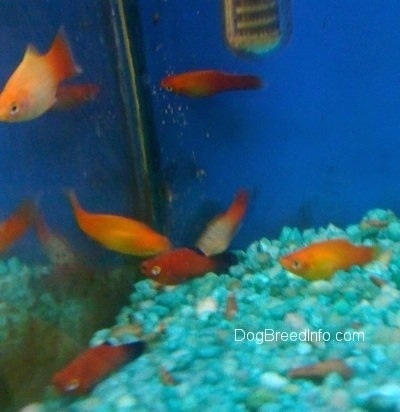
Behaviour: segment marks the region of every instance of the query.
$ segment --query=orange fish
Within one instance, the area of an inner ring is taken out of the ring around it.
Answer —
[[[246,191],[240,190],[236,195],[230,207],[223,213],[217,216],[208,224],[206,230],[202,233],[195,246],[208,256],[215,255],[223,252],[227,249],[246,211],[248,202],[248,195]]]
[[[38,117],[47,111],[55,104],[57,91],[59,83],[77,74],[81,71],[74,61],[62,28],[55,38],[49,50],[46,54],[39,54],[33,46],[29,45],[26,50],[23,58],[21,62],[9,79],[0,95],[0,121],[11,122],[27,121]]]
[[[130,360],[137,358],[144,352],[146,344],[142,341],[116,346],[110,345],[106,343],[88,349],[79,355],[69,364],[52,377],[51,382],[61,394],[78,395],[84,394],[91,390],[98,382]]]
[[[87,212],[82,209],[73,191],[67,193],[68,197],[73,208],[75,218],[81,230],[94,240],[109,249],[118,252],[138,256],[151,256],[165,251],[171,248],[169,239],[155,231],[145,224],[136,220],[120,216],[108,214],[96,214]]]
[[[13,245],[18,239],[24,235],[33,221],[35,213],[35,207],[33,203],[27,200],[25,200],[20,204],[10,217],[9,217],[4,221],[0,223],[0,252],[3,252]]]
[[[348,270],[351,266],[358,265],[363,265],[378,257],[379,251],[377,247],[361,246],[357,246],[344,239],[333,239],[314,243],[308,246],[286,255],[280,258],[280,264],[287,270],[308,280],[329,279],[337,270]]]
[[[56,94],[56,101],[52,107],[52,109],[62,110],[71,109],[79,105],[94,99],[97,95],[99,91],[99,86],[92,84],[74,84],[72,85],[62,85],[58,87]]]
[[[218,93],[229,91],[238,90],[259,89],[262,85],[262,81],[258,76],[250,75],[243,75],[231,74],[213,70],[206,70],[202,71],[194,71],[168,76],[162,79],[161,86],[167,91],[191,97],[204,97],[211,96]]]
[[[208,272],[221,272],[225,270],[231,265],[237,262],[235,258],[232,254],[225,254],[209,257],[196,250],[188,248],[177,248],[141,262],[140,268],[142,273],[149,278],[161,284],[168,285],[179,284],[189,279],[201,276]]]

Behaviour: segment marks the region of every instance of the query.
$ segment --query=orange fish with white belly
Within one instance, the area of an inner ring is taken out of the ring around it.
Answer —
[[[55,38],[49,50],[46,54],[39,54],[33,46],[29,45],[26,50],[22,60],[9,79],[0,95],[0,121],[9,122],[16,122],[27,121],[38,117],[47,111],[55,104],[57,91],[59,84],[65,80],[81,72],[81,70],[75,63],[63,30],[61,29]]]
[[[161,87],[170,92],[183,95],[190,97],[205,97],[214,95],[218,93],[237,90],[243,90],[258,89],[262,87],[262,81],[258,76],[233,74],[223,72],[215,70],[201,70],[199,71],[194,71],[168,76],[162,79],[161,83]]]
[[[223,213],[217,216],[209,222],[205,230],[197,241],[195,246],[202,251],[205,255],[210,256],[222,253],[228,248],[243,218],[247,208],[248,202],[248,193],[244,190],[239,190],[229,208]]]
[[[337,270],[346,270],[355,265],[361,266],[379,257],[381,253],[378,247],[360,246],[355,245],[344,239],[332,239],[314,243],[284,256],[280,258],[280,264],[287,270],[308,280],[329,279]]]
[[[76,220],[81,230],[91,238],[107,248],[116,252],[145,257],[157,254],[169,250],[171,246],[169,239],[150,228],[148,225],[133,219],[111,214],[100,214],[90,213],[82,209],[74,193],[70,190],[67,194],[73,209]]]
[[[68,266],[73,265],[77,262],[77,258],[70,245],[62,236],[57,234],[50,229],[41,215],[37,214],[35,220],[35,225],[36,233],[44,250],[50,261],[54,265],[58,266],[62,266],[66,265]]]
[[[26,200],[21,202],[14,212],[4,221],[0,223],[0,253],[3,252],[13,245],[19,238],[23,236],[33,222],[35,214],[35,205],[30,201]]]

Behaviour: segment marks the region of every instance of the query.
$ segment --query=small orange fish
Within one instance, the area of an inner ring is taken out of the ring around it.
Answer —
[[[205,70],[203,71],[194,71],[168,76],[162,79],[161,86],[167,91],[191,97],[205,97],[214,95],[218,93],[236,90],[258,89],[262,87],[262,81],[258,76],[250,75],[243,75],[231,74],[213,70]]]
[[[357,246],[344,239],[333,239],[314,243],[308,246],[286,255],[280,258],[280,264],[287,270],[308,280],[329,279],[337,270],[348,270],[351,266],[358,265],[363,265],[378,257],[379,251],[377,247],[361,246]]]
[[[20,204],[10,217],[9,217],[4,221],[0,223],[0,253],[6,250],[16,242],[19,238],[23,236],[30,226],[34,219],[35,213],[35,206],[31,201],[25,200]]]
[[[44,113],[54,105],[56,101],[57,88],[61,82],[81,72],[81,70],[74,62],[69,46],[62,29],[60,29],[49,50],[46,54],[39,54],[33,46],[29,45],[26,50],[23,59],[16,69],[10,77],[0,95],[0,121],[11,122],[16,122],[27,121],[38,117]]]
[[[67,195],[73,208],[75,218],[81,230],[94,240],[109,249],[118,252],[138,256],[149,256],[164,252],[172,247],[168,238],[155,231],[145,224],[136,220],[116,215],[89,213],[82,209],[74,193],[71,190]]]
[[[61,110],[71,109],[84,103],[94,99],[98,94],[100,89],[98,85],[92,84],[72,84],[70,85],[62,85],[58,87],[56,94],[56,101],[52,107],[52,109]]]
[[[208,224],[206,230],[202,233],[195,246],[208,256],[215,255],[223,252],[227,249],[246,211],[248,202],[248,195],[246,191],[240,190],[236,195],[230,207],[223,213],[217,216]]]
[[[146,344],[142,341],[116,346],[110,345],[106,343],[88,349],[79,355],[70,363],[52,377],[51,382],[61,394],[76,395],[81,395],[88,392],[100,381],[127,362],[140,356],[144,352]]]
[[[209,257],[196,250],[188,248],[179,248],[171,250],[141,262],[140,268],[142,273],[149,278],[161,284],[168,285],[179,284],[189,279],[201,276],[208,272],[221,272],[227,269],[231,265],[237,261],[232,254],[225,254]]]

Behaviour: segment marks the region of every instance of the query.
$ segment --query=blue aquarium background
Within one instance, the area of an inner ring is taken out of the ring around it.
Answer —
[[[192,1],[142,2],[141,9],[147,63],[149,88],[152,92],[153,110],[164,173],[177,196],[170,208],[172,230],[179,239],[193,229],[193,210],[199,210],[202,204],[210,204],[220,207],[228,203],[238,186],[252,189],[253,200],[236,245],[241,246],[262,235],[277,235],[283,225],[295,225],[303,228],[333,223],[342,225],[357,221],[368,208],[379,206],[396,210],[398,186],[396,177],[398,144],[398,109],[399,97],[396,85],[399,81],[395,50],[400,35],[395,28],[398,3],[394,1],[381,2],[329,2],[313,1],[292,3],[292,32],[290,41],[278,50],[258,58],[241,58],[231,52],[224,41],[221,5],[218,1],[205,1],[200,8]],[[266,85],[262,90],[218,95],[207,100],[193,100],[159,91],[159,80],[168,73],[208,68],[260,75]],[[155,24],[154,15],[160,16]]]
[[[397,208],[396,158],[398,139],[396,46],[400,35],[394,27],[398,3],[388,0],[383,8],[379,2],[371,2],[366,8],[363,2],[296,3],[291,6],[292,33],[289,41],[276,51],[256,58],[238,56],[229,49],[224,40],[222,6],[217,0],[205,1],[200,9],[193,1],[181,2],[167,1],[129,2],[140,12],[140,22],[131,27],[132,39],[144,52],[144,61],[138,76],[150,104],[152,137],[159,145],[153,161],[160,166],[160,185],[170,195],[162,207],[167,208],[166,230],[176,243],[186,243],[199,233],[208,217],[228,204],[239,186],[247,188],[252,192],[251,208],[235,244],[242,247],[261,235],[276,235],[283,225],[295,225],[303,228],[331,223],[342,225],[358,220],[364,211],[374,206]],[[66,8],[62,1],[53,1],[42,8],[29,2],[6,3],[2,6],[1,47],[4,53],[0,68],[4,82],[30,42],[44,52],[60,26],[64,26],[71,39],[75,57],[84,70],[79,80],[98,83],[102,90],[95,102],[70,112],[54,112],[31,123],[1,124],[1,172],[3,184],[1,203],[7,212],[23,196],[40,196],[43,207],[48,208],[49,218],[65,222],[68,231],[68,207],[59,189],[73,186],[82,197],[124,212],[139,208],[131,190],[135,156],[132,152],[133,144],[125,132],[127,114],[123,105],[112,19],[108,4],[88,1]],[[208,68],[260,75],[265,83],[262,90],[220,94],[209,99],[192,99],[167,93],[160,88],[160,80],[168,74]]]
[[[277,411],[294,406],[323,411],[347,410],[398,410],[399,375],[384,367],[396,365],[399,336],[396,332],[391,352],[384,349],[400,325],[398,291],[400,280],[398,241],[400,237],[400,184],[398,178],[400,84],[399,29],[400,2],[394,0],[306,1],[285,0],[285,18],[289,23],[281,45],[263,55],[240,54],[228,46],[224,33],[223,1],[213,0],[50,0],[4,0],[0,5],[0,90],[22,58],[28,43],[44,53],[60,28],[64,29],[76,61],[84,71],[70,83],[92,83],[99,86],[99,94],[92,100],[70,110],[51,110],[35,120],[17,123],[0,122],[0,221],[7,219],[21,199],[31,199],[51,229],[83,256],[84,266],[70,277],[56,272],[33,229],[0,256],[0,322],[4,325],[0,346],[0,408],[10,412],[31,404],[29,411],[142,411],[194,410],[201,405],[211,411],[215,400],[210,394],[215,389],[223,411]],[[87,237],[77,225],[65,192],[73,188],[86,211],[130,216],[148,224],[170,238],[174,247],[193,246],[211,218],[226,210],[240,188],[250,193],[249,208],[229,248],[236,251],[239,263],[220,276],[210,274],[161,291],[139,273],[140,258],[109,251]],[[48,388],[51,376],[77,354],[108,339],[115,343],[118,328],[128,324],[140,324],[141,336],[149,336],[150,351],[128,366],[124,373],[96,388],[93,397],[62,400]],[[278,263],[280,256],[310,242],[332,237],[348,237],[351,241],[392,250],[392,264],[381,267],[379,261],[369,272],[354,268],[351,281],[340,273],[331,281],[309,282],[286,273]],[[300,346],[271,348],[249,342],[241,349],[220,337],[245,324],[261,329],[268,323],[289,328],[298,322],[306,327],[364,330],[371,342],[356,346]],[[264,83],[262,89],[225,92],[211,97],[193,98],[167,92],[159,84],[166,75],[209,69],[259,76]],[[355,395],[345,394],[348,377],[338,372],[320,386],[308,381],[297,385],[282,375],[291,366],[333,358],[343,358],[356,372],[348,387]],[[235,292],[238,314],[232,321],[222,308]],[[137,378],[139,391],[127,392],[124,381]],[[26,385],[23,372],[26,365],[34,365],[31,381]],[[384,280],[383,288],[369,281],[371,272]],[[364,219],[378,225],[365,230],[357,226]],[[393,380],[387,388],[383,385],[392,372]],[[197,387],[192,393],[187,382]]]

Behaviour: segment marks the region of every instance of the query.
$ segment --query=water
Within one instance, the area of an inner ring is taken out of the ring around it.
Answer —
[[[53,235],[51,246],[42,243],[34,226],[2,253],[0,264],[1,341],[0,346],[0,409],[11,412],[35,401],[45,410],[131,410],[148,410],[151,404],[158,410],[185,410],[202,405],[214,405],[211,390],[219,381],[227,394],[220,408],[228,410],[275,410],[295,402],[305,407],[340,411],[340,407],[373,409],[398,407],[398,376],[377,370],[396,360],[397,336],[391,343],[383,338],[399,326],[396,305],[399,280],[397,258],[399,184],[397,179],[399,75],[397,18],[400,8],[397,1],[292,2],[284,17],[292,23],[280,47],[259,56],[239,55],[225,41],[222,1],[150,0],[69,1],[3,1],[0,15],[0,82],[4,85],[21,60],[28,44],[33,44],[41,54],[47,51],[60,26],[64,29],[75,59],[84,71],[69,82],[99,86],[96,98],[67,111],[50,110],[35,120],[0,124],[0,220],[7,220],[23,199],[30,199]],[[142,258],[107,250],[84,234],[76,223],[64,190],[73,188],[85,210],[135,218],[167,236],[175,247],[193,246],[211,218],[227,209],[238,189],[245,188],[251,196],[247,213],[229,249],[241,251],[238,264],[219,277],[212,275],[186,282],[171,290],[154,288],[148,280],[136,281],[143,278],[138,267]],[[331,229],[357,243],[373,243],[393,251],[390,265],[351,271],[352,282],[340,273],[323,284],[308,283],[283,271],[278,262],[280,255],[330,234]],[[49,383],[53,374],[91,344],[111,338],[123,343],[133,335],[150,341],[148,352],[80,401],[60,399]],[[258,332],[269,321],[277,328],[290,329],[292,316],[307,327],[317,319],[323,330],[334,331],[349,327],[366,333],[365,343],[309,345],[305,355],[299,345],[245,342],[240,359],[237,345],[229,340],[234,327]],[[204,98],[191,98],[165,91],[159,84],[166,75],[209,69],[260,76],[264,86],[258,90],[235,91]],[[311,380],[296,381],[286,376],[290,365],[305,365],[304,355],[314,362],[338,355],[355,370],[347,385],[340,376],[330,375],[321,386]],[[231,320],[224,315],[228,291],[236,294],[237,314]],[[299,302],[299,295],[311,304],[319,300],[333,312],[315,313]],[[367,220],[383,221],[382,227],[357,227],[369,210]],[[125,382],[141,382],[142,391],[126,393]],[[382,289],[369,280],[375,275],[386,280]],[[368,320],[381,331],[382,340],[368,328]],[[132,324],[135,328],[116,333],[113,328]],[[271,361],[271,350],[280,362]],[[61,262],[56,246],[67,262]],[[293,235],[286,242],[282,233]]]

